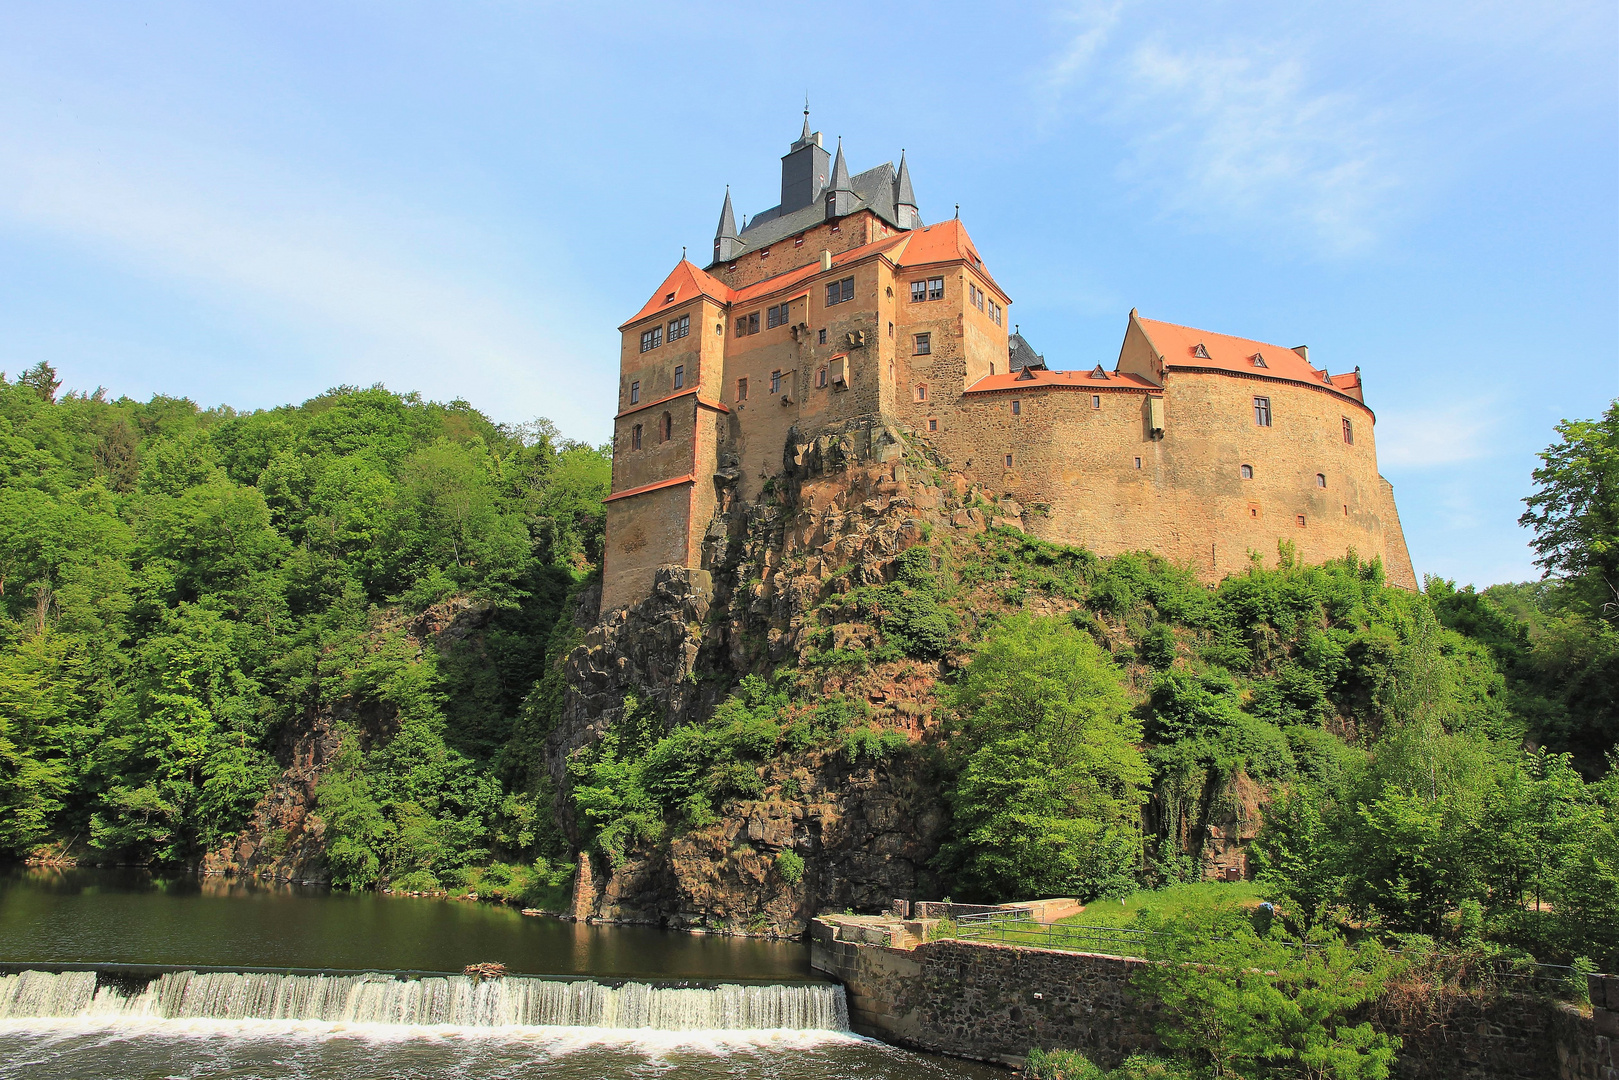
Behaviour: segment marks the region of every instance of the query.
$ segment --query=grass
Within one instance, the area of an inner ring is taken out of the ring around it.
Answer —
[[[1079,914],[1060,920],[1061,925],[1131,927],[1135,925],[1139,914],[1145,912],[1174,919],[1214,907],[1235,904],[1246,907],[1257,907],[1262,901],[1260,889],[1255,882],[1226,882],[1206,881],[1169,886],[1156,890],[1140,890],[1119,900],[1097,900],[1090,904]]]

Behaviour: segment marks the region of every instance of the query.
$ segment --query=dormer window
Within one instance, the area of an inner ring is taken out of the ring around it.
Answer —
[[[1199,343],[1194,347],[1192,355],[1197,358],[1210,359],[1210,356],[1204,344]]]
[[[667,304],[673,302],[677,293],[673,292],[670,292],[665,295],[663,303]]]
[[[804,237],[800,235],[794,239],[794,247],[801,247],[804,242]]]
[[[1094,379],[1099,379],[1106,380],[1110,377],[1101,365],[1097,365],[1093,370],[1090,377]]]
[[[1259,368],[1265,368],[1268,366],[1261,353],[1255,353],[1251,359],[1254,367]]]

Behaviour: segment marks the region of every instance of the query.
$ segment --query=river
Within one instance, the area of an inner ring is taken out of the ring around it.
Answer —
[[[155,878],[140,871],[15,869],[0,873],[0,1078],[448,1078],[543,1077],[561,1080],[734,1077],[743,1080],[933,1080],[948,1077],[1006,1077],[1004,1072],[895,1048],[848,1033],[841,989],[813,975],[803,944],[670,933],[650,928],[583,926],[487,904],[362,894],[214,878]],[[502,962],[508,978],[479,981],[459,975],[465,964]]]

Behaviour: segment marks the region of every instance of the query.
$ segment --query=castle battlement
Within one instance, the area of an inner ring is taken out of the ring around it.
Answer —
[[[1044,539],[1087,546],[1102,555],[1146,549],[1191,566],[1211,582],[1248,566],[1251,551],[1271,561],[1285,540],[1309,563],[1356,553],[1383,561],[1390,583],[1417,587],[1389,484],[1377,472],[1372,413],[1365,403],[1359,370],[1333,375],[1312,365],[1306,347],[1289,348],[1130,315],[1113,369],[1054,371],[1021,335],[1008,332],[1011,299],[995,280],[959,219],[924,226],[905,159],[851,176],[840,144],[831,158],[805,119],[804,131],[783,156],[781,202],[737,227],[727,191],[708,267],[681,260],[635,315],[621,325],[620,385],[604,561],[604,609],[636,602],[648,595],[657,566],[701,566],[703,538],[716,513],[735,501],[757,502],[782,471],[786,444],[871,416],[927,442],[972,482],[1030,508],[1023,527]]]

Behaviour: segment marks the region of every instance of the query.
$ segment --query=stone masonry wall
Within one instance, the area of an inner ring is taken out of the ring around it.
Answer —
[[[929,942],[908,950],[839,939],[846,927],[818,918],[811,926],[811,965],[844,984],[855,1031],[912,1048],[1016,1066],[1031,1047],[1078,1049],[1103,1065],[1114,1066],[1130,1053],[1155,1049],[1153,1027],[1160,1005],[1135,995],[1128,984],[1145,961],[1064,951],[952,940]],[[1373,1024],[1404,1041],[1394,1074],[1404,1080],[1619,1080],[1613,1053],[1619,1013],[1608,1005],[1619,1006],[1619,978],[1591,979],[1594,1015],[1542,998],[1513,995],[1448,1007],[1442,1016],[1419,1009],[1414,1015],[1373,1008]]]

